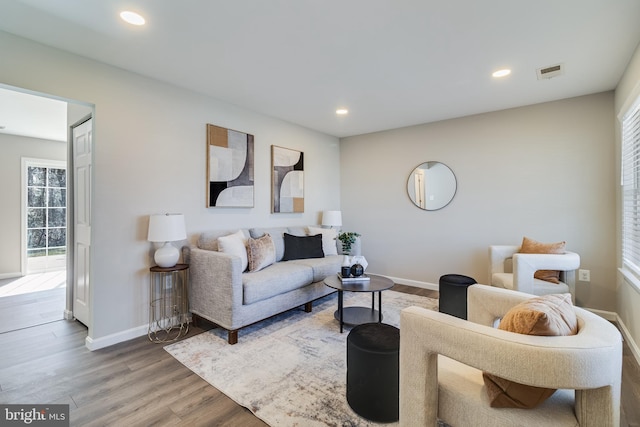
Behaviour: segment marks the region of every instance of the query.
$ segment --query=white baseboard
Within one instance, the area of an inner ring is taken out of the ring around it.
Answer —
[[[131,329],[95,339],[88,336],[85,340],[85,345],[90,351],[94,351],[100,349],[126,341],[146,335],[148,331],[148,325],[143,325]]]
[[[13,273],[6,273],[0,274],[0,280],[5,279],[17,278],[22,277],[22,276],[21,272],[15,272]]]
[[[439,285],[427,282],[418,281],[407,279],[390,276],[384,276],[387,277],[396,283],[426,289],[438,291],[439,289]],[[374,274],[376,273],[371,273]]]
[[[630,332],[624,323],[616,313],[616,321],[622,333],[623,337],[630,349],[637,363],[640,364],[640,348],[636,342],[633,339]]]
[[[603,318],[610,321],[614,321],[618,322],[619,320],[618,316],[616,312],[613,312],[595,309],[585,307],[581,307],[593,313],[598,315]]]

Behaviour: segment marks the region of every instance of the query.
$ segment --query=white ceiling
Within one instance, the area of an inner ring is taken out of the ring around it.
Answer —
[[[640,39],[640,0],[304,0],[158,0],[139,2],[128,0],[3,0],[0,17],[1,30],[167,82],[335,136],[348,136],[611,90],[615,88]],[[117,14],[126,8],[145,15],[148,24],[138,29],[122,22]],[[563,62],[565,74],[545,81],[536,79],[536,69]],[[490,73],[504,66],[514,70],[509,77],[496,81]],[[337,107],[346,107],[351,112],[345,118],[334,115]]]
[[[0,88],[0,133],[10,134],[57,141],[67,141],[67,102],[7,89]]]

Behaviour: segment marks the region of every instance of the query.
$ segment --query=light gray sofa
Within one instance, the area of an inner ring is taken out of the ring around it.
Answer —
[[[218,250],[218,238],[238,231],[236,230],[207,232],[200,235],[197,244],[184,249],[183,256],[190,265],[189,310],[194,315],[194,321],[201,317],[227,330],[229,344],[237,343],[239,329],[270,317],[297,307],[304,306],[306,312],[312,311],[312,301],[336,291],[324,284],[323,280],[329,275],[339,273],[343,255],[330,255],[323,258],[316,258],[282,261],[284,253],[284,233],[299,236],[307,235],[308,228],[303,226],[295,227],[263,228],[241,229],[245,237],[259,238],[268,232],[273,239],[276,251],[276,263],[256,272],[241,272],[241,259],[237,256],[226,254]]]

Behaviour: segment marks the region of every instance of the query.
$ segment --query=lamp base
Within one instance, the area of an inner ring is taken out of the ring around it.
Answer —
[[[178,249],[169,242],[165,242],[163,246],[156,250],[154,257],[155,262],[159,267],[168,268],[173,267],[177,264],[179,257],[179,253]]]

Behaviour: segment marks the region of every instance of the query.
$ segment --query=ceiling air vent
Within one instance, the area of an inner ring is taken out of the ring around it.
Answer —
[[[564,74],[564,69],[563,64],[559,64],[541,68],[536,70],[538,80],[544,79],[548,79]]]

